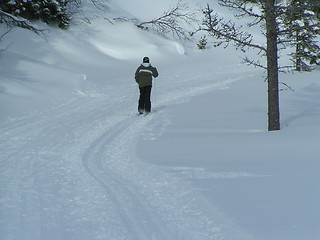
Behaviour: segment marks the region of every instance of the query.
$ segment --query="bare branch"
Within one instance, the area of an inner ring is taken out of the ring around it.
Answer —
[[[250,6],[246,1],[242,1],[224,0],[220,0],[219,3],[219,5],[235,10],[237,13],[234,15],[239,18],[243,18],[245,16],[250,16],[256,18],[254,19],[258,19],[258,22],[263,21],[264,17],[264,15],[263,14],[259,14],[255,12],[252,3]],[[240,14],[239,12],[240,10]]]
[[[188,40],[190,37],[190,33],[182,25],[186,24],[190,26],[197,22],[195,15],[192,11],[190,11],[187,5],[179,1],[176,6],[170,9],[163,13],[163,15],[150,21],[147,21],[138,23],[135,18],[136,26],[142,29],[149,29],[149,27],[156,32],[161,35],[165,37],[170,33],[176,38]]]
[[[7,35],[12,29],[13,28],[8,28],[5,32],[0,35],[0,43],[2,41],[6,34]]]
[[[294,70],[294,66],[288,65],[284,66],[279,67],[279,72],[286,73],[293,72]]]
[[[279,84],[284,85],[285,88],[280,88],[279,91],[282,91],[289,90],[293,92],[294,92],[294,89],[290,86],[287,84],[283,82],[279,82]]]
[[[42,34],[43,34],[44,30],[39,29],[33,26],[31,22],[25,19],[18,17],[12,15],[1,10],[0,11],[0,23],[4,23],[9,27],[19,27],[27,29],[32,31],[39,35]]]

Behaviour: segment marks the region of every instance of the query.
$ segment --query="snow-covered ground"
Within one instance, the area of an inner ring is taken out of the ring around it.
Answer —
[[[12,45],[1,53],[0,64],[0,132],[0,239],[7,240],[123,240],[209,240],[318,240],[320,236],[319,176],[320,138],[320,69],[311,72],[281,75],[281,81],[291,86],[294,91],[281,91],[281,131],[267,132],[267,91],[262,70],[241,65],[237,52],[231,49],[215,48],[201,51],[138,29],[128,23],[111,24],[100,18],[93,19],[90,24],[79,23],[67,31],[50,28],[46,41],[38,36],[18,28],[8,36],[3,44]],[[154,83],[152,95],[154,112],[145,117],[136,115],[138,91],[133,75],[144,56],[149,56],[153,65],[157,67],[160,75]],[[126,4],[126,0],[120,0],[116,3],[109,2],[114,14],[149,18],[166,10],[171,1],[150,1],[147,5],[142,1],[135,1],[134,5]],[[144,16],[138,8],[142,7],[151,10]]]

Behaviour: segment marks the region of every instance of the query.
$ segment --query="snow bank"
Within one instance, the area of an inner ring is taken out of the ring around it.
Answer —
[[[0,147],[0,211],[0,239],[55,240],[59,239],[96,240],[102,239],[217,240],[285,240],[319,240],[319,176],[320,96],[319,71],[290,75],[280,75],[280,79],[294,90],[281,91],[281,131],[267,132],[267,90],[263,71],[239,64],[238,53],[232,49],[214,48],[204,51],[199,51],[141,30],[128,23],[111,24],[108,20],[99,19],[92,14],[89,25],[78,22],[67,31],[50,28],[46,40],[27,31],[17,29],[7,37],[6,44],[13,43],[0,57],[1,142]],[[146,54],[161,73],[154,83],[152,92],[154,112],[145,117],[136,115],[138,89],[132,75]],[[127,1],[110,1],[110,9],[116,9],[118,14],[146,19],[174,5],[176,1]],[[205,1],[189,0],[194,6]],[[107,11],[96,15],[112,14]]]
[[[110,84],[121,76],[121,71],[125,71],[131,78],[136,66],[145,55],[162,62],[169,56],[181,55],[185,53],[184,47],[179,43],[161,38],[149,32],[140,30],[131,23],[117,23],[113,25],[109,21],[101,19],[95,19],[89,24],[81,24],[72,26],[70,30],[66,31],[39,24],[40,28],[49,28],[45,38],[22,29],[16,29],[6,37],[5,45],[9,45],[8,49],[3,51],[1,55],[1,73],[0,81],[1,91],[0,98],[1,102],[11,104],[2,104],[1,111],[2,120],[9,117],[24,115],[34,110],[43,110],[52,103],[59,104],[73,99],[75,93],[87,91],[100,82],[104,85]]]

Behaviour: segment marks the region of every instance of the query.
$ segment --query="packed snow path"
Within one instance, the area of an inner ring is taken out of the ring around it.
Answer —
[[[228,74],[222,72],[213,74],[204,67],[197,72],[186,72],[178,76],[167,72],[161,73],[156,91],[158,112],[150,114],[146,117],[136,116],[137,89],[135,85],[120,83],[116,86],[108,86],[99,93],[83,93],[64,105],[40,113],[36,113],[24,118],[11,120],[1,125],[1,135],[0,156],[2,160],[0,170],[1,186],[0,225],[1,239],[19,239],[46,240],[69,239],[82,240],[109,239],[158,240],[213,239],[247,240],[251,238],[236,226],[215,206],[208,202],[189,184],[173,174],[164,171],[139,159],[136,153],[137,138],[142,134],[147,124],[160,118],[166,118],[166,106],[188,100],[193,96],[226,87],[231,83],[248,75],[246,67],[241,71],[237,68]]]

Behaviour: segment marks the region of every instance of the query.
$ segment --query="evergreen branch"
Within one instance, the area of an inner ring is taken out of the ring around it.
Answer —
[[[224,42],[228,44],[229,42],[233,42],[237,48],[241,48],[245,52],[244,47],[251,47],[259,50],[264,52],[268,52],[266,48],[257,44],[252,43],[253,39],[252,35],[246,32],[241,31],[241,27],[237,28],[234,23],[228,22],[223,22],[221,18],[220,20],[217,15],[212,15],[213,10],[207,4],[207,8],[203,12],[205,15],[205,19],[203,23],[203,27],[200,29],[210,33],[210,34],[218,39],[222,39],[220,44]]]
[[[252,65],[256,67],[263,68],[261,69],[267,70],[267,67],[263,65],[258,61],[251,60],[247,57],[246,56],[243,60],[243,63],[250,65]]]
[[[296,32],[300,32],[306,30],[313,30],[315,33],[320,34],[320,22],[310,25],[301,26],[293,25],[295,26],[290,26],[290,28],[287,28],[283,30],[279,30],[278,33],[281,34],[289,34],[294,31]]]

